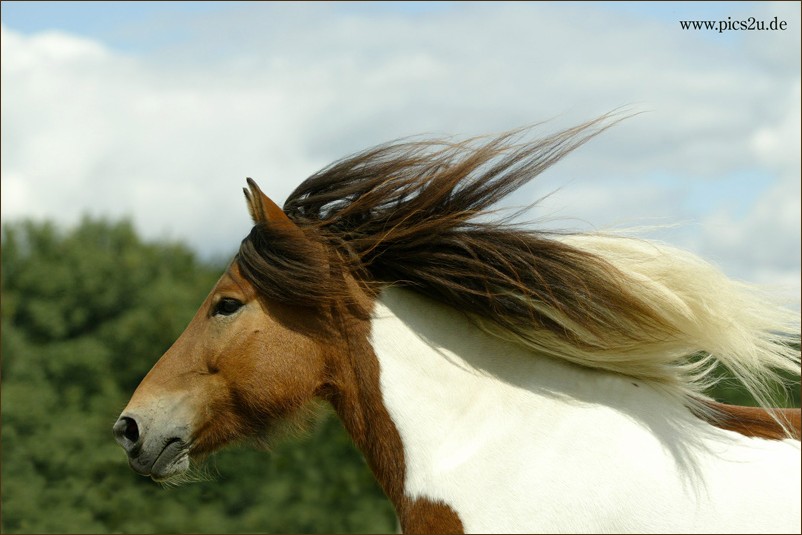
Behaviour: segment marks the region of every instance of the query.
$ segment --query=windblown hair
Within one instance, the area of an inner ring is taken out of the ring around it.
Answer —
[[[488,332],[531,348],[535,352],[663,384],[693,407],[713,381],[711,371],[721,362],[743,382],[759,402],[766,405],[767,383],[779,379],[778,370],[799,376],[799,351],[792,346],[799,338],[799,315],[772,303],[753,288],[732,280],[697,257],[664,245],[612,235],[548,233],[490,218],[493,205],[617,121],[606,116],[533,142],[521,142],[529,130],[519,130],[492,137],[457,142],[404,140],[375,147],[329,165],[303,182],[288,198],[283,209],[313,243],[322,244],[333,256],[300,249],[278,229],[258,224],[242,244],[238,261],[246,277],[268,296],[298,304],[319,304],[343,292],[341,280],[325,276],[329,262],[338,262],[365,284],[402,285],[461,310]]]

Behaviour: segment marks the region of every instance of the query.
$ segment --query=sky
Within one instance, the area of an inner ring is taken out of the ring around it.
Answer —
[[[638,227],[642,235],[694,251],[734,277],[770,286],[800,306],[800,3],[728,2],[360,2],[332,3],[185,2],[2,2],[1,197],[2,223],[26,218],[54,220],[67,229],[85,216],[130,219],[145,238],[183,240],[206,258],[231,257],[250,225],[241,190],[250,176],[279,204],[306,177],[332,161],[375,144],[410,135],[470,137],[533,124],[532,139],[619,109],[631,116],[575,152],[507,200],[507,206],[522,206],[548,196],[527,215],[545,228],[604,230]],[[787,22],[785,31],[683,31],[679,20],[750,20]]]

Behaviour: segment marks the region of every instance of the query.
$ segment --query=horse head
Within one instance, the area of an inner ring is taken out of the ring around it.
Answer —
[[[267,298],[243,275],[243,270],[259,268],[241,258],[249,253],[243,248],[211,291],[183,333],[144,378],[113,428],[115,438],[127,453],[130,466],[137,472],[157,480],[169,480],[189,469],[190,457],[204,455],[240,438],[249,437],[262,438],[327,386],[326,357],[338,348],[325,319],[326,312],[319,299],[293,303]],[[282,249],[281,262],[305,262],[303,272],[320,276],[319,284],[324,288],[327,266],[321,245],[312,242],[249,178],[250,191],[245,191],[257,241],[271,237],[269,246]]]

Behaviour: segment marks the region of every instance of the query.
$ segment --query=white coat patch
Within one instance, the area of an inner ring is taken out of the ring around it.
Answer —
[[[406,460],[405,493],[410,497],[444,502],[456,511],[468,532],[715,532],[800,532],[800,442],[753,439],[715,428],[691,415],[679,402],[647,383],[538,356],[481,332],[461,314],[403,289],[386,289],[376,304],[370,339],[380,364],[380,381],[384,403],[400,434]]]

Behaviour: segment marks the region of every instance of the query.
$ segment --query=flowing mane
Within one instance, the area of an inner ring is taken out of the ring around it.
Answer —
[[[799,375],[799,314],[778,306],[753,287],[731,280],[700,258],[660,243],[597,233],[555,233],[536,230],[489,217],[494,204],[618,121],[607,116],[532,142],[522,142],[529,130],[516,130],[496,137],[465,140],[406,140],[380,145],[334,163],[305,180],[288,198],[282,209],[297,226],[314,239],[300,244],[281,229],[258,223],[241,245],[236,261],[245,278],[271,299],[318,304],[343,296],[344,286],[332,265],[343,266],[363,284],[404,286],[462,311],[486,331],[549,356],[650,381],[681,397],[693,410],[706,411],[704,391],[712,384],[715,366],[722,364],[738,377],[763,406],[768,406],[767,384],[780,379],[779,371]]]

